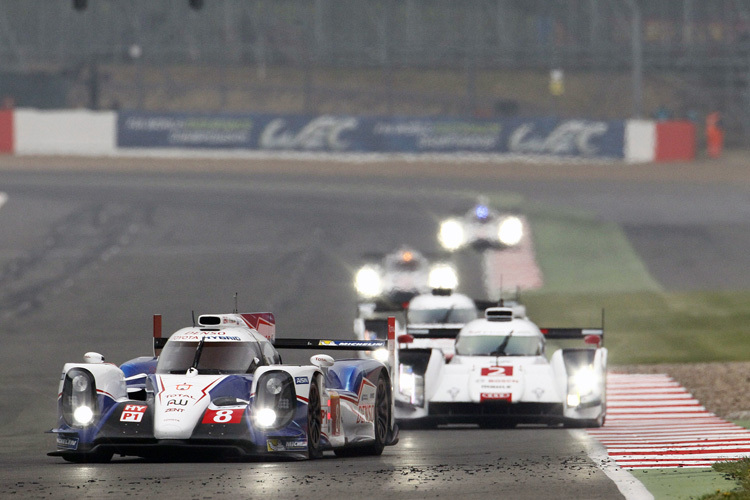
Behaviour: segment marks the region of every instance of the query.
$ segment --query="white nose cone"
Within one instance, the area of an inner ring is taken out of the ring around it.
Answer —
[[[159,375],[157,379],[159,386],[159,391],[155,398],[154,415],[154,438],[159,439],[189,439],[197,425],[200,421],[211,400],[209,391],[219,383],[226,376],[201,376],[187,377],[183,375]]]

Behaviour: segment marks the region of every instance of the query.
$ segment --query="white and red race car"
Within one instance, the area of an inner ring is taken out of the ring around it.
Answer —
[[[461,327],[478,316],[477,302],[467,296],[445,288],[436,288],[430,293],[415,295],[404,308],[401,304],[379,301],[358,304],[358,314],[354,321],[354,333],[356,338],[362,340],[383,340],[387,338],[389,317],[393,315],[396,319],[395,327],[396,335],[409,334],[413,340],[408,345],[404,344],[403,348],[439,348],[449,359],[454,353],[455,339]],[[371,351],[361,351],[361,357],[374,357],[384,362],[389,358],[386,349]]]
[[[606,384],[607,349],[601,346],[603,339],[603,328],[540,328],[528,319],[523,306],[515,305],[509,307],[489,307],[482,318],[471,321],[461,328],[455,340],[455,353],[451,356],[444,348],[433,346],[417,347],[417,338],[410,334],[398,336],[399,347],[396,351],[396,364],[393,369],[396,419],[403,425],[430,426],[453,423],[476,423],[484,427],[507,427],[522,423],[564,424],[570,426],[602,426],[606,415]],[[584,342],[584,347],[568,347],[557,349],[548,359],[546,352],[547,339],[578,339]]]

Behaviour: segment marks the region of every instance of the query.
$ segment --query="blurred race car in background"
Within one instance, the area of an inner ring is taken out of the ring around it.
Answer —
[[[455,288],[458,283],[458,277],[455,268],[448,262],[444,261],[432,262],[420,252],[407,246],[403,246],[398,249],[384,256],[377,261],[367,263],[358,270],[355,276],[355,287],[360,301],[377,299],[398,304],[408,302],[413,296],[427,292],[434,288]]]
[[[492,249],[502,249],[517,246],[522,240],[524,233],[524,220],[516,215],[500,213],[488,206],[487,201],[481,198],[474,207],[461,217],[454,217],[441,221],[437,238],[444,249],[454,251],[464,248],[469,247],[479,250]]]
[[[118,366],[105,362],[101,354],[87,352],[84,363],[65,363],[59,385],[57,426],[50,431],[56,435],[57,450],[48,454],[73,462],[108,462],[114,454],[163,459],[260,456],[296,458],[318,458],[328,449],[339,455],[380,455],[384,447],[398,442],[398,431],[394,422],[391,380],[388,366],[373,359],[336,360],[325,354],[312,355],[309,366],[283,365],[276,347],[323,349],[372,349],[386,347],[386,341],[375,342],[297,339],[275,339],[275,319],[271,313],[201,315],[196,325],[179,330],[167,339],[161,337],[160,316],[154,319],[154,356],[140,357]]]
[[[357,339],[366,340],[382,340],[387,338],[389,317],[395,317],[396,336],[407,334],[411,341],[400,344],[403,349],[430,347],[440,349],[448,357],[453,356],[455,339],[461,327],[478,316],[478,307],[489,302],[476,301],[463,294],[453,292],[451,289],[437,288],[428,293],[415,296],[406,305],[380,301],[359,304],[357,316],[354,321],[354,334]],[[382,361],[386,361],[389,353],[384,349],[372,351],[361,351],[362,357],[373,356]]]
[[[603,346],[603,328],[540,328],[527,318],[524,306],[516,305],[486,308],[483,318],[472,320],[461,328],[455,340],[454,356],[447,355],[443,348],[431,347],[411,347],[418,339],[410,334],[399,336],[394,369],[394,388],[397,421],[405,425],[432,426],[451,423],[476,423],[483,427],[510,427],[520,423],[538,423],[596,427],[603,425],[606,413],[605,381],[608,351]],[[549,359],[545,354],[547,339],[572,339],[583,341],[584,347],[566,347],[555,350]]]

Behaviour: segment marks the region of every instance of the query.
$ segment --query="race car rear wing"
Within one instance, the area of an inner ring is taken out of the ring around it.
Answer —
[[[396,340],[395,336],[396,326],[396,320],[393,315],[388,318],[388,325],[387,340],[335,340],[313,339],[276,339],[273,344],[276,348],[299,349],[334,350],[345,350],[368,351],[386,348],[388,351],[388,360],[389,366],[393,367],[395,363]]]
[[[539,328],[544,336],[549,339],[584,339],[589,336],[599,336],[603,341],[604,334],[604,330],[600,328]]]

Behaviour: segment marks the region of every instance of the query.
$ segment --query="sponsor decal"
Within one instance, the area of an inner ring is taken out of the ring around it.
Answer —
[[[305,376],[301,376],[303,377],[295,377],[295,384],[309,384],[309,378]]]
[[[306,439],[292,440],[287,441],[282,439],[272,438],[267,439],[267,451],[271,452],[288,451],[298,451],[307,449],[308,444]]]
[[[460,389],[457,387],[452,387],[452,388],[448,390],[448,392],[453,400],[455,401],[457,397],[460,392]]]
[[[175,389],[178,391],[188,391],[193,386],[190,384],[183,383],[176,386]]]
[[[573,155],[588,156],[597,156],[600,152],[596,141],[608,132],[609,128],[607,122],[599,122],[576,120],[568,120],[561,123],[550,131],[536,129],[534,123],[525,123],[514,130],[509,139],[509,152],[532,154]]]
[[[509,393],[485,392],[481,392],[480,395],[480,402],[491,400],[502,400],[510,402],[511,400],[511,394]]]
[[[492,366],[490,367],[485,367],[481,368],[481,376],[513,376],[513,366]]]
[[[228,409],[207,409],[201,423],[204,424],[234,424],[241,423],[245,411],[244,407],[240,409],[236,408]]]
[[[189,400],[187,399],[169,399],[166,404],[166,406],[185,406],[189,405]]]
[[[58,435],[56,439],[58,449],[73,450],[77,450],[79,441],[78,437],[67,437]]]
[[[141,422],[144,415],[147,409],[147,405],[126,404],[123,409],[121,414],[120,421],[125,422]]]
[[[360,423],[373,422],[374,420],[374,408],[375,408],[374,404],[368,404],[364,405],[358,405],[357,419],[356,423]]]

